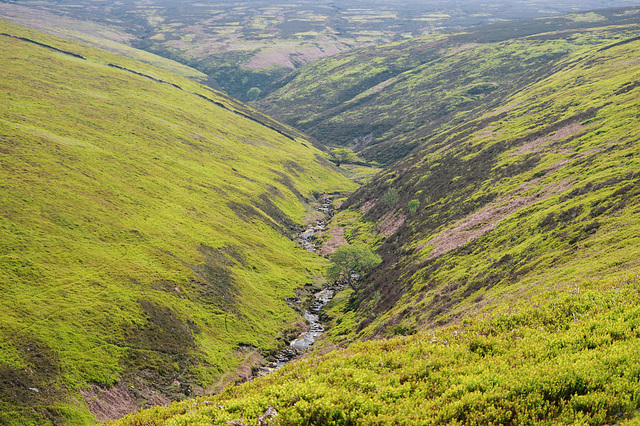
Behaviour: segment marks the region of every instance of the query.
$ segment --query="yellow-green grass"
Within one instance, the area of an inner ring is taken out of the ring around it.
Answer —
[[[75,19],[68,16],[62,17],[44,11],[17,5],[3,4],[0,10],[4,19],[54,35],[85,43],[101,49],[107,50],[175,73],[199,81],[207,80],[207,76],[203,73],[185,65],[145,51],[134,48],[127,44],[134,37],[119,30],[90,21]],[[154,39],[162,39],[163,34],[158,34]]]
[[[455,34],[426,36],[354,51],[326,58],[304,67],[282,81],[282,85],[270,93],[264,92],[256,103],[263,111],[308,133],[324,144],[350,146],[363,158],[387,165],[402,158],[437,134],[481,116],[488,110],[500,104],[503,99],[552,74],[558,62],[586,46],[618,41],[636,36],[640,27],[638,15],[623,16],[607,10],[602,21],[594,20],[574,22],[566,17],[560,17],[509,24]]]
[[[324,260],[301,250],[286,236],[306,213],[303,202],[316,194],[351,191],[355,186],[328,164],[324,154],[293,132],[240,104],[184,78],[138,62],[0,21],[0,40],[2,78],[0,82],[0,320],[0,420],[10,424],[61,422],[84,424],[94,421],[78,391],[91,385],[110,386],[119,381],[144,380],[151,389],[175,399],[204,388],[237,365],[236,349],[242,344],[266,354],[280,345],[277,334],[296,320],[296,314],[283,300],[324,271]]]
[[[633,39],[580,50],[557,64],[554,74],[504,100],[503,105],[433,138],[428,145],[374,178],[344,204],[351,207],[334,218],[335,225],[346,226],[345,235],[350,242],[366,242],[377,249],[386,261],[370,280],[360,285],[350,306],[356,313],[351,329],[340,326],[340,334],[330,332],[333,338],[350,340],[362,336],[405,334],[490,311],[503,304],[526,299],[560,285],[573,284],[626,272],[635,272],[639,269],[640,179],[638,159],[640,134],[637,126],[640,67],[640,41]],[[399,191],[399,202],[386,206],[382,198],[389,187]],[[394,223],[403,222],[389,234],[380,223]],[[408,205],[413,199],[420,202],[417,212],[410,215]]]
[[[468,424],[635,424],[640,392],[640,366],[636,355],[639,348],[638,321],[640,317],[639,282],[635,275],[588,283],[578,288],[563,288],[527,303],[513,306],[488,318],[479,317],[442,330],[394,339],[356,343],[344,350],[302,359],[269,376],[238,387],[229,387],[219,394],[147,410],[128,416],[110,425],[168,425],[256,424],[267,419],[278,425]]]
[[[379,268],[329,305],[329,339],[348,348],[301,360],[270,376],[213,396],[134,414],[114,424],[157,425],[253,424],[275,410],[274,424],[605,424],[637,422],[640,388],[638,352],[640,183],[638,109],[640,70],[640,41],[633,37],[596,44],[597,34],[606,34],[610,29],[583,34],[589,42],[555,61],[541,78],[467,119],[461,114],[404,159],[381,172],[345,201],[346,210],[333,217],[331,227],[345,227],[344,236],[351,243],[367,243],[385,259]],[[528,55],[546,47],[544,41],[504,43],[502,52]],[[495,48],[483,47],[488,62],[497,61]],[[408,203],[419,200],[418,210],[411,214]],[[397,197],[384,197],[393,188]],[[353,342],[374,337],[380,341]]]
[[[358,183],[362,184],[367,182],[374,176],[382,170],[382,168],[374,166],[365,166],[354,164],[342,164],[340,167],[345,175],[351,180]]]

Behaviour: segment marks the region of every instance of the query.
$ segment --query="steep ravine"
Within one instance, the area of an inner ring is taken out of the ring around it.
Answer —
[[[344,288],[344,284],[333,283],[325,285],[322,289],[313,291],[302,299],[298,297],[288,299],[287,303],[294,309],[300,312],[304,312],[304,318],[307,323],[307,328],[295,339],[290,342],[288,346],[282,349],[272,357],[268,358],[269,364],[261,367],[254,377],[266,375],[283,366],[299,356],[311,347],[314,343],[323,333],[326,325],[321,321],[321,311],[334,296],[339,291]],[[296,240],[305,250],[313,252],[317,250],[316,244],[312,237],[317,233],[324,230],[327,223],[335,213],[331,205],[332,199],[328,197],[323,197],[318,211],[323,213],[324,217],[315,221],[315,224],[308,225],[297,234]]]

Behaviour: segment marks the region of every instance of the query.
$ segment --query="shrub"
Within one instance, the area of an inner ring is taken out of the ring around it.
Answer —
[[[330,280],[348,279],[353,274],[358,274],[363,275],[373,270],[376,266],[380,264],[382,260],[380,256],[372,252],[369,247],[362,245],[346,245],[339,248],[331,257],[331,265],[328,271],[328,276]]]
[[[420,205],[420,204],[419,200],[415,199],[413,200],[411,200],[408,204],[409,213],[412,215],[414,215],[417,211]]]
[[[253,87],[247,92],[247,96],[246,94],[248,100],[253,100],[260,96],[262,90],[257,87]]]
[[[399,194],[396,188],[391,187],[384,195],[382,199],[382,202],[387,205],[392,205],[396,204],[399,200]]]

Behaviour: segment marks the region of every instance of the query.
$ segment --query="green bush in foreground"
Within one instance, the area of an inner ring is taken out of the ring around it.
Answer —
[[[600,424],[619,422],[632,418],[640,400],[640,363],[636,355],[640,349],[640,281],[635,277],[623,283],[602,283],[548,293],[539,305],[518,305],[487,319],[477,319],[440,332],[418,334],[408,337],[354,344],[345,350],[305,359],[289,365],[272,375],[237,387],[230,387],[218,395],[156,408],[128,416],[112,425],[186,425],[223,424],[235,420],[237,424],[254,424],[272,406],[279,416],[270,418],[276,424],[492,424],[535,424],[539,423]]]

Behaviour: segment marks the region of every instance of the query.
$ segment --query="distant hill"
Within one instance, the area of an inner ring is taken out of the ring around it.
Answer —
[[[263,111],[306,132],[325,145],[350,147],[368,160],[388,164],[400,159],[441,132],[480,116],[490,108],[498,106],[503,99],[552,74],[558,61],[576,51],[611,40],[621,40],[636,35],[640,24],[640,8],[610,9],[564,16],[495,24],[449,35],[429,36],[341,54],[317,62],[301,69],[273,85],[255,105]]]
[[[637,424],[640,405],[639,321],[640,317],[640,102],[640,38],[627,27],[570,31],[571,43],[557,38],[557,33],[507,42],[483,59],[496,61],[494,69],[509,68],[511,62],[492,56],[501,52],[522,59],[529,56],[545,71],[525,85],[501,97],[477,97],[473,113],[453,114],[409,153],[351,195],[333,220],[327,235],[339,236],[351,244],[369,244],[382,256],[383,263],[349,291],[341,293],[325,313],[332,320],[325,348],[265,378],[210,396],[132,415],[113,425],[144,424],[327,424],[350,425],[395,424]],[[457,78],[457,86],[465,92],[488,82],[471,67]],[[434,70],[451,64],[446,57],[429,65]],[[539,52],[550,52],[549,64],[542,65]],[[404,95],[409,100],[417,86],[407,85]],[[554,47],[575,46],[556,57]]]
[[[184,63],[179,71],[205,81],[209,85],[243,101],[253,100],[274,82],[288,75],[293,71],[321,59],[358,48],[383,44],[420,36],[449,33],[471,27],[506,21],[558,15],[598,8],[627,6],[637,4],[632,0],[533,0],[516,3],[504,0],[466,0],[462,3],[453,1],[389,0],[382,2],[370,0],[311,1],[255,0],[217,1],[185,0],[162,0],[107,2],[84,0],[45,2],[38,0],[0,1],[0,14],[19,24],[48,31],[60,36],[88,41],[120,53],[142,55],[131,50],[130,46]],[[144,57],[145,61],[159,62],[157,58]]]
[[[356,187],[335,170],[322,153],[295,131],[222,94],[171,73],[126,58],[0,21],[0,80],[0,424],[87,424],[116,417],[142,406],[155,405],[211,391],[238,376],[237,369],[284,345],[284,336],[295,328],[300,316],[284,302],[324,273],[323,259],[301,249],[290,239],[320,194],[352,191]]]

